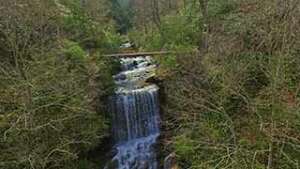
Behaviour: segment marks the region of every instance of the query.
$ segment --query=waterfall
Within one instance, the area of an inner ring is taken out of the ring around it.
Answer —
[[[136,57],[134,58],[121,58],[122,72],[114,76],[115,82],[118,87],[114,95],[111,100],[113,137],[116,143],[115,146],[117,153],[113,159],[115,164],[114,169],[157,169],[156,155],[154,146],[159,135],[159,125],[160,121],[159,110],[158,92],[159,88],[153,84],[148,84],[144,81],[155,74],[155,66],[152,61],[151,57]]]

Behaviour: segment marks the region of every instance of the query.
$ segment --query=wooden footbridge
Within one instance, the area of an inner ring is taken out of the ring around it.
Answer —
[[[126,58],[131,57],[146,56],[164,55],[169,54],[175,54],[175,52],[167,51],[160,51],[156,52],[144,52],[128,53],[124,53],[108,54],[103,56],[110,57],[114,57],[119,58],[117,57]]]

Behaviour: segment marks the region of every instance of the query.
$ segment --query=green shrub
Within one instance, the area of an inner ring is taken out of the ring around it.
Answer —
[[[88,56],[85,55],[87,55],[85,51],[82,49],[78,43],[67,40],[66,39],[63,43],[64,48],[64,52],[66,56],[73,60],[82,61]]]

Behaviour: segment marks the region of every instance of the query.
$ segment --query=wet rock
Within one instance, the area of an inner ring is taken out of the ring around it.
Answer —
[[[114,149],[113,147],[109,153],[109,156],[112,157],[114,157],[118,152],[117,148],[114,147]]]
[[[117,160],[113,160],[109,162],[108,162],[104,169],[118,169],[119,168],[118,163],[118,161]]]
[[[118,81],[122,81],[126,80],[126,75],[124,74],[120,74],[116,76],[115,75],[114,80]]]

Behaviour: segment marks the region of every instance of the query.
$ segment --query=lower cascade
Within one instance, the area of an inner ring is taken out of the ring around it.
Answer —
[[[159,109],[158,92],[159,88],[155,85],[146,83],[146,80],[155,74],[155,66],[152,61],[151,57],[137,57],[133,58],[121,58],[122,72],[114,76],[115,82],[118,87],[114,95],[111,99],[111,104],[113,136],[116,143],[115,148],[117,151],[112,161],[114,169],[157,169],[158,165],[156,159],[155,144],[160,132],[159,130],[160,122]]]

